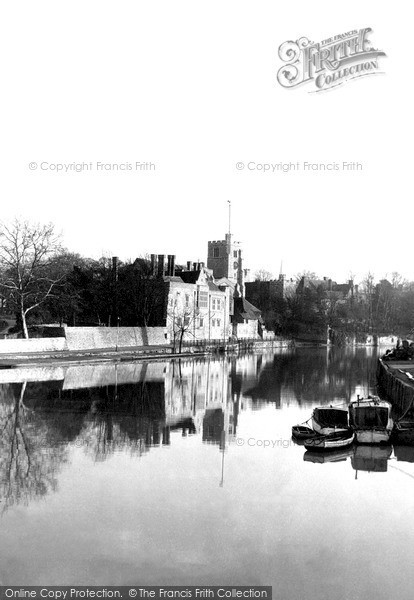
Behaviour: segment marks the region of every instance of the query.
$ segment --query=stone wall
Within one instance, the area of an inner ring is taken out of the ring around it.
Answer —
[[[124,327],[116,328],[94,327],[67,327],[65,331],[67,346],[69,350],[112,349],[117,346],[120,348],[127,348],[158,345],[166,345],[168,341],[165,336],[165,328],[161,327]]]
[[[168,344],[165,333],[165,327],[125,327],[115,328],[93,327],[69,327],[64,329],[65,337],[55,338],[6,339],[0,341],[0,355],[16,353],[20,354],[40,352],[67,351],[76,351],[100,349],[113,349],[117,346],[121,348],[129,348],[147,346],[159,346]]]
[[[6,339],[0,340],[0,354],[19,353],[19,354],[41,352],[63,351],[68,349],[66,343],[64,336],[59,338],[42,338],[20,339]]]

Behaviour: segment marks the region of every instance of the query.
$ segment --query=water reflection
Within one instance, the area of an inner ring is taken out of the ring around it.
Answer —
[[[181,437],[198,436],[202,443],[215,445],[223,452],[221,484],[224,476],[224,449],[236,435],[241,412],[264,410],[268,405],[279,411],[283,407],[306,407],[339,401],[347,403],[359,392],[371,393],[375,388],[375,354],[367,355],[367,350],[300,349],[267,354],[165,362],[75,366],[55,369],[18,369],[0,372],[0,478],[3,510],[14,504],[41,497],[56,489],[60,470],[68,460],[70,449],[79,448],[93,461],[104,461],[116,452],[141,457],[153,448],[170,446],[173,432],[181,432]],[[385,471],[389,456],[372,450],[357,449],[350,459],[355,470]],[[304,459],[313,462],[329,462],[346,459],[347,453],[340,456],[315,456],[307,451]],[[395,451],[397,460],[407,460],[408,451],[399,449]]]
[[[61,438],[53,429],[49,428],[47,420],[25,405],[24,398],[27,383],[16,385],[3,386],[1,390],[0,415],[0,489],[3,511],[15,503],[26,503],[33,498],[45,496],[48,492],[56,490],[57,485],[57,473],[60,465],[67,461],[67,451],[61,444]]]
[[[140,364],[90,365],[64,368],[0,370],[0,457],[1,508],[0,580],[3,585],[135,585],[138,581],[146,585],[273,585],[278,596],[292,600],[339,597],[384,600],[393,596],[397,579],[401,597],[409,598],[414,585],[411,562],[414,533],[406,524],[414,509],[414,460],[412,448],[361,449],[314,455],[290,443],[291,425],[308,419],[314,405],[349,402],[358,393],[375,392],[375,355],[363,350],[300,349],[270,354]],[[276,442],[265,447],[263,441]]]
[[[356,471],[377,472],[386,472],[387,470],[388,461],[392,453],[392,446],[382,446],[360,445],[355,447],[353,455],[351,459],[352,468]]]

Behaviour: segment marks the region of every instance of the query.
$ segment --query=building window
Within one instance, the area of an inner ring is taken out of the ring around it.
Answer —
[[[215,319],[212,319],[212,326],[214,329],[215,325]]]
[[[190,298],[188,294],[186,294],[185,297],[185,304],[187,308],[189,305],[189,300]]]
[[[199,318],[199,326],[201,329],[204,325],[204,320],[203,318]]]
[[[238,255],[237,251],[233,251],[233,255],[235,259],[236,257],[237,259]]]
[[[214,258],[218,258],[220,253],[220,251],[219,247],[214,247],[213,250],[213,256]]]
[[[234,269],[238,269],[238,263],[239,262],[235,261],[233,267],[234,265]]]
[[[208,308],[208,292],[206,291],[199,291],[198,296],[198,307],[201,308]]]
[[[216,300],[214,297],[212,300],[212,310],[216,310]]]
[[[218,299],[216,301],[216,307],[218,311],[221,310],[221,301],[222,300]]]
[[[216,320],[217,326],[218,327],[220,327],[221,323],[221,320],[219,319]]]

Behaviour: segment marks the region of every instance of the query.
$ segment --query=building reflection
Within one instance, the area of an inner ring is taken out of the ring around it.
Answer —
[[[331,403],[333,398],[349,399],[362,381],[370,382],[371,375],[367,370],[367,357],[357,350],[336,352],[324,349],[311,352],[299,349],[234,357],[226,356],[163,362],[100,364],[42,369],[14,369],[0,372],[0,450],[0,481],[2,497],[6,499],[3,507],[44,495],[56,488],[58,474],[75,447],[96,461],[104,461],[115,452],[126,452],[139,458],[153,448],[167,446],[175,442],[177,433],[184,437],[197,435],[202,443],[217,446],[223,453],[230,439],[236,435],[240,413],[244,411],[255,411],[270,403],[276,410],[295,403],[299,405]]]

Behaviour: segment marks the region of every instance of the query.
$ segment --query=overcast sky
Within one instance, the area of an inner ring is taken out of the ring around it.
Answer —
[[[413,77],[410,69],[411,35],[402,29],[402,2],[388,3],[349,1],[345,4],[300,2],[195,1],[49,0],[26,0],[3,7],[1,46],[2,61],[3,107],[1,179],[2,219],[18,216],[38,221],[51,221],[63,232],[65,244],[71,249],[96,258],[103,253],[128,258],[148,252],[176,254],[178,261],[206,260],[207,240],[222,239],[228,227],[227,200],[232,201],[232,232],[244,245],[245,267],[279,272],[281,260],[288,276],[306,269],[344,281],[350,273],[361,279],[369,269],[380,277],[395,270],[414,280],[412,187]],[[315,85],[288,90],[277,84],[276,76],[281,64],[277,52],[281,42],[305,36],[316,42],[361,27],[372,27],[371,42],[388,56],[379,63],[385,74],[357,79],[328,93],[308,93]],[[361,162],[363,171],[265,173],[236,167],[236,163],[275,163],[282,162]],[[54,172],[47,165],[92,162],[93,170]],[[131,163],[131,171],[97,171],[96,163]],[[136,170],[135,162],[153,162],[155,170]],[[35,161],[37,169],[28,168]]]

